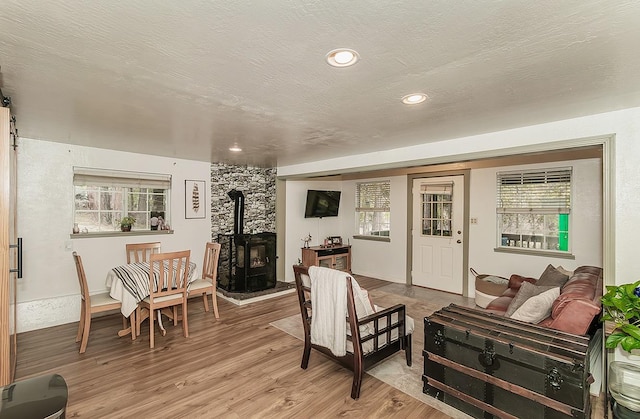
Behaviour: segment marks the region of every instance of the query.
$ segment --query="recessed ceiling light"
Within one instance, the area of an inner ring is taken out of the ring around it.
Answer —
[[[236,144],[232,145],[234,146],[229,147],[229,151],[236,152],[240,152],[243,150]]]
[[[340,48],[331,51],[327,54],[326,58],[328,63],[332,66],[337,67],[345,67],[350,66],[354,64],[358,61],[359,57],[358,53],[352,49]]]
[[[428,97],[426,94],[422,93],[415,93],[404,96],[401,101],[405,104],[409,105],[418,104],[424,102]]]

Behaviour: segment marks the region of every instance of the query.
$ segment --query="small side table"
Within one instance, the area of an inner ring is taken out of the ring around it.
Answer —
[[[2,396],[0,407],[0,419],[44,418],[49,419],[65,418],[68,396],[68,390],[66,382],[63,377],[57,374],[49,374],[14,382],[6,386],[0,388]]]

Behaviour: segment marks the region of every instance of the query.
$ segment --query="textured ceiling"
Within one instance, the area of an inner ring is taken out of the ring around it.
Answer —
[[[406,146],[630,107],[640,106],[640,2],[615,0],[473,1],[313,0],[215,1],[91,0],[4,0],[0,9],[0,60],[2,93],[11,97],[21,137],[199,160],[268,166],[284,165]],[[362,58],[354,67],[338,69],[325,64],[325,53],[340,46],[357,50]],[[431,96],[427,102],[410,108],[400,102],[401,96],[421,90]],[[226,149],[237,142],[245,151],[234,155]]]

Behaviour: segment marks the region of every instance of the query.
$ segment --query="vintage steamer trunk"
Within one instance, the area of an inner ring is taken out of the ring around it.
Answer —
[[[593,381],[589,371],[589,363],[592,351],[601,349],[595,344],[589,344],[600,340],[536,326],[514,320],[480,310],[450,305],[425,318],[423,392],[439,399],[476,418],[575,418],[590,419],[590,406],[589,384]]]

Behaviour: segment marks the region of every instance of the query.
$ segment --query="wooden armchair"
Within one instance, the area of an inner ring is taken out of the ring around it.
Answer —
[[[351,395],[352,399],[358,399],[364,370],[395,353],[404,349],[407,365],[411,366],[411,330],[407,329],[409,319],[406,315],[405,305],[396,305],[361,318],[358,317],[354,295],[353,279],[349,275],[345,274],[347,293],[347,315],[345,320],[347,324],[347,350],[345,356],[336,356],[329,348],[312,343],[312,332],[311,327],[312,321],[311,282],[308,267],[302,266],[293,266],[298,297],[304,329],[304,348],[301,366],[305,370],[308,366],[311,349],[315,349],[332,358],[353,371],[353,381]],[[362,329],[367,332],[361,334]]]

